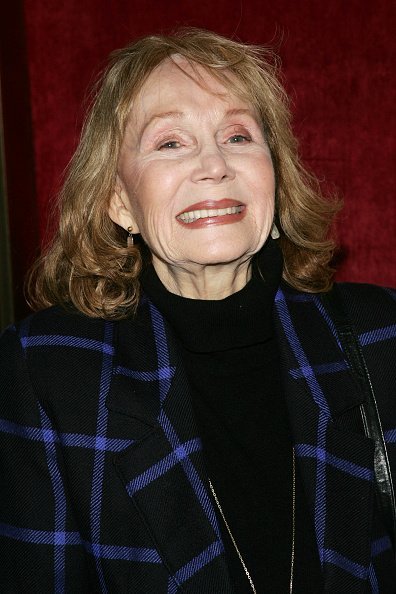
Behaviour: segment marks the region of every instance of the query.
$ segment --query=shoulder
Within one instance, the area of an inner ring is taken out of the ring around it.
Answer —
[[[368,284],[352,283],[337,283],[336,286],[341,296],[349,315],[361,332],[367,331],[376,328],[396,325],[396,290]]]
[[[329,331],[334,334],[333,318],[336,313],[330,303],[335,301],[339,303],[356,330],[357,334],[365,337],[374,332],[379,339],[380,335],[386,340],[388,345],[396,338],[396,295],[394,290],[369,284],[347,283],[336,283],[330,293],[308,293],[297,291],[283,282],[276,298],[276,304],[279,318],[283,327],[286,332],[296,331],[303,339],[306,335],[313,342],[326,335]]]
[[[153,370],[158,366],[149,308],[143,304],[135,316],[117,322],[88,317],[74,311],[66,311],[58,306],[37,312],[5,330],[0,338],[0,433],[2,419],[23,426],[39,426],[39,412],[42,408],[49,417],[62,425],[70,421],[74,428],[76,420],[80,425],[83,432],[90,423],[90,431],[94,432],[99,397],[105,398],[113,390],[117,390],[135,370]]]
[[[113,346],[105,343],[105,324],[103,320],[89,318],[71,310],[69,311],[57,306],[34,313],[6,329],[0,337],[0,382],[5,394],[11,396],[2,401],[7,410],[11,402],[15,402],[15,407],[23,408],[22,402],[26,400],[26,405],[36,397],[58,393],[62,398],[62,392],[85,382],[90,382],[89,376],[93,377],[100,365],[102,353]],[[12,418],[20,418],[17,414]]]
[[[110,341],[113,334],[117,332],[119,327],[127,326],[132,334],[135,328],[141,328],[146,322],[144,312],[144,306],[140,305],[136,316],[132,315],[124,319],[115,321],[99,318],[89,317],[72,307],[67,308],[60,306],[55,306],[35,312],[5,329],[0,337],[0,343],[9,342],[19,340],[21,347],[25,349],[31,346],[42,347],[60,346],[77,348],[82,346],[84,340],[88,341]]]
[[[380,301],[388,304],[392,303],[396,306],[396,289],[371,284],[363,283],[340,282],[335,284],[338,289],[348,297],[357,299],[362,303],[371,303],[375,302],[379,299]]]
[[[102,361],[102,356],[108,355],[113,356],[118,345],[133,351],[144,346],[152,337],[152,322],[148,299],[142,299],[135,313],[121,320],[110,320],[86,316],[72,307],[66,308],[59,306],[55,306],[35,312],[26,318],[5,329],[0,336],[0,353],[6,352],[11,353],[8,358],[12,360],[13,354],[25,359],[28,365],[37,368],[42,367],[46,372],[50,361],[56,369],[63,363],[79,367],[90,358],[90,363]]]
[[[147,327],[142,312],[135,318],[118,321],[112,321],[88,317],[75,310],[55,306],[34,313],[23,320],[7,328],[0,337],[0,373],[2,386],[7,385],[14,394],[17,385],[26,387],[38,394],[53,394],[68,391],[82,391],[97,390],[103,368],[113,359],[119,343],[119,336],[127,337],[122,342],[136,343],[136,336],[147,334]]]
[[[36,312],[6,329],[1,336],[0,341],[1,370],[7,374],[12,368],[20,374],[22,365],[29,370],[33,367],[45,373],[49,373],[51,368],[57,369],[61,366],[70,366],[71,361],[77,366],[82,350],[90,347],[90,350],[100,350],[100,346],[103,340],[105,323],[103,320],[89,318],[74,311],[69,311],[57,306],[50,308]]]
[[[26,344],[26,339],[32,336],[43,336],[42,342],[45,343],[44,336],[88,336],[97,336],[103,332],[105,321],[97,318],[91,318],[80,313],[73,308],[66,309],[60,306],[53,306],[33,313],[24,319],[16,323],[5,331],[13,332],[20,338],[22,345]]]
[[[341,298],[344,306],[347,310],[351,318],[361,321],[366,320],[367,325],[382,323],[395,323],[396,307],[396,290],[391,288],[386,288],[370,284],[342,282],[344,283],[335,283],[333,288],[329,293],[336,292]],[[290,287],[287,283],[282,282],[276,300],[282,301],[285,300],[292,309],[296,309],[298,315],[302,315],[306,311],[317,309],[322,297],[327,293],[309,293],[300,291]]]

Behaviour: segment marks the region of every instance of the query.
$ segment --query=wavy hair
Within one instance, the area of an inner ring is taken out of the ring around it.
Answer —
[[[125,231],[112,222],[108,214],[109,201],[114,190],[119,152],[130,110],[134,110],[134,100],[151,72],[164,60],[178,53],[192,63],[201,65],[224,85],[230,84],[230,73],[233,78],[233,89],[254,106],[259,114],[272,157],[276,180],[276,220],[280,233],[280,244],[284,258],[283,278],[294,288],[310,292],[326,291],[331,287],[333,271],[330,264],[335,245],[329,237],[329,229],[339,205],[336,201],[322,198],[317,180],[306,171],[299,160],[296,140],[291,130],[288,99],[279,78],[279,68],[276,56],[270,49],[236,42],[208,31],[188,28],[171,35],[147,36],[111,54],[108,66],[94,87],[92,105],[84,124],[79,145],[70,163],[57,205],[60,225],[52,241],[32,268],[27,283],[28,300],[35,310],[55,304],[72,304],[80,311],[90,316],[111,319],[127,317],[137,305],[140,291],[139,278],[142,267],[142,255],[138,246],[127,247]]]

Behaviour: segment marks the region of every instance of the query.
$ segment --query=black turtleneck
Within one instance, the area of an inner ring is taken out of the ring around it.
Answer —
[[[292,539],[292,445],[285,402],[281,387],[279,356],[273,331],[272,314],[274,297],[281,278],[282,264],[281,253],[271,239],[253,264],[252,277],[243,289],[219,301],[187,299],[168,292],[157,276],[153,267],[149,267],[142,278],[143,289],[169,322],[180,343],[184,363],[191,387],[194,409],[203,445],[207,470],[233,535],[258,592],[281,593],[289,591]],[[312,526],[307,521],[303,492],[297,479],[296,561],[293,592],[321,593],[321,580]],[[251,587],[222,520],[219,518],[231,577],[237,594],[252,593]]]

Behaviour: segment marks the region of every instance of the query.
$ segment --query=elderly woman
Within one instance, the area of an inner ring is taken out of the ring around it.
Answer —
[[[147,37],[114,54],[100,84],[60,198],[60,229],[30,278],[30,296],[39,311],[5,332],[1,342],[1,452],[0,533],[4,551],[0,567],[2,592],[226,593],[395,592],[393,467],[396,462],[395,440],[396,408],[394,404],[395,366],[391,361],[395,338],[394,293],[369,286],[344,285],[332,290],[332,244],[326,234],[338,204],[324,200],[298,160],[285,97],[269,53],[201,30],[186,30],[174,36]]]

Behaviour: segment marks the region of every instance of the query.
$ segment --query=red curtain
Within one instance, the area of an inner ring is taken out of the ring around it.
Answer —
[[[63,171],[76,145],[83,113],[82,105],[88,87],[112,50],[143,34],[165,31],[184,25],[203,27],[249,42],[274,45],[281,55],[287,90],[291,95],[295,129],[306,165],[318,175],[327,189],[338,192],[346,203],[338,224],[338,233],[344,256],[337,279],[396,285],[396,202],[394,196],[395,181],[396,93],[394,82],[396,55],[396,4],[390,0],[362,1],[279,0],[268,2],[261,0],[200,0],[147,0],[140,2],[133,0],[70,0],[60,3],[55,0],[19,0],[5,10],[9,13],[3,21],[4,44],[2,58],[3,94],[9,207],[16,281],[20,292],[21,276],[45,234],[49,223],[49,206],[60,185]],[[15,255],[15,245],[26,255]]]

